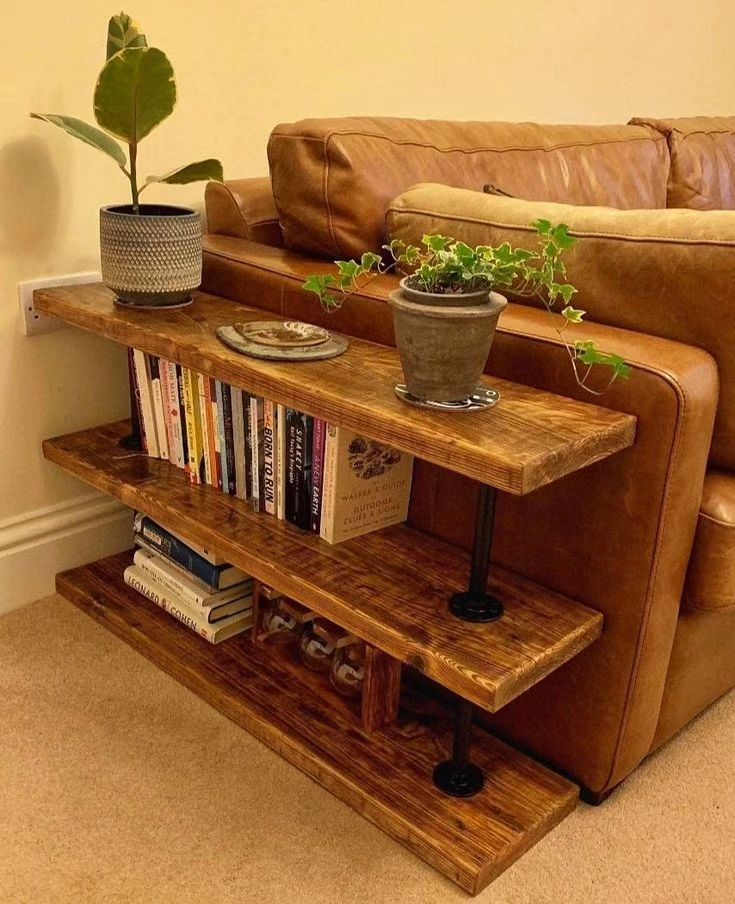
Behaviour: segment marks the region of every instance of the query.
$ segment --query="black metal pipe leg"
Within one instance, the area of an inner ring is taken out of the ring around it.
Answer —
[[[144,447],[140,422],[139,400],[137,399],[135,387],[136,383],[135,379],[132,349],[128,349],[128,374],[131,412],[131,434],[125,437],[120,440],[120,445],[129,450],[134,451],[144,451]]]
[[[452,758],[437,765],[434,770],[433,779],[436,786],[446,794],[456,797],[469,797],[478,793],[484,787],[484,776],[482,770],[469,760],[473,714],[473,704],[458,697],[454,731]]]
[[[460,619],[473,622],[490,622],[500,617],[503,612],[502,604],[493,596],[487,593],[487,586],[497,494],[494,488],[481,484],[479,494],[469,584],[468,590],[453,595],[450,600],[450,611]]]

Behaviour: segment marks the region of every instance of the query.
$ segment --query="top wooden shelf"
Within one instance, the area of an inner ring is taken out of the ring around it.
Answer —
[[[161,356],[329,422],[361,432],[411,454],[513,494],[522,495],[632,445],[637,422],[633,416],[492,377],[482,381],[501,392],[501,401],[492,409],[470,413],[440,413],[410,407],[397,399],[393,387],[403,379],[396,350],[351,337],[348,351],[338,358],[317,362],[283,364],[256,360],[234,353],[216,338],[215,329],[222,325],[263,318],[265,312],[204,293],[196,293],[193,305],[182,310],[134,312],[118,309],[113,303],[113,293],[100,284],[36,289],[33,304],[40,311],[123,344]]]

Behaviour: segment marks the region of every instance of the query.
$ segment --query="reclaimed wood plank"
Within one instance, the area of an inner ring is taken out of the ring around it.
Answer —
[[[267,398],[391,444],[404,451],[513,494],[524,494],[632,445],[637,424],[634,416],[491,377],[482,380],[501,392],[501,402],[495,407],[481,412],[450,414],[413,408],[396,399],[393,386],[404,380],[396,350],[352,337],[346,354],[328,361],[291,363],[261,361],[240,355],[220,343],[214,332],[221,325],[263,318],[263,311],[199,292],[192,306],[181,310],[133,312],[113,306],[113,293],[99,283],[36,290],[33,301],[38,310],[126,345],[173,360]]]
[[[315,695],[310,685],[301,683],[295,670],[283,671],[281,659],[243,635],[213,647],[124,584],[121,574],[133,555],[124,553],[58,575],[58,592],[189,689],[245,729],[471,894],[476,894],[565,817],[575,807],[579,790],[571,783],[478,729],[473,757],[487,775],[485,788],[473,799],[461,800],[443,795],[432,785],[432,767],[451,750],[449,720],[435,701],[406,698],[397,724],[377,732],[366,733],[326,696]]]
[[[601,614],[508,571],[493,566],[490,589],[504,602],[505,614],[500,620],[484,626],[457,620],[448,610],[447,602],[452,593],[465,588],[470,556],[452,545],[402,524],[333,546],[270,515],[253,512],[250,505],[207,486],[193,486],[182,471],[165,462],[123,449],[118,442],[129,430],[126,421],[44,441],[44,456],[94,487],[219,553],[259,580],[312,609],[390,655],[487,710],[496,711],[584,649],[602,633]]]

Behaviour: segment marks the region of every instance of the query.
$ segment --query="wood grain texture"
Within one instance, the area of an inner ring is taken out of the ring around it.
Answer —
[[[128,432],[127,421],[44,441],[44,456],[83,480],[197,542],[219,551],[223,556],[259,580],[312,609],[395,658],[489,711],[496,711],[589,645],[602,631],[602,615],[506,570],[492,569],[491,588],[505,606],[505,615],[493,624],[479,625],[460,621],[448,612],[447,602],[452,593],[465,588],[470,557],[458,548],[402,524],[333,546],[274,517],[253,511],[248,504],[205,486],[191,486],[184,473],[168,463],[120,448],[118,440]]]
[[[361,721],[363,729],[367,732],[372,732],[392,723],[398,718],[402,668],[400,662],[373,646],[367,645],[365,656],[365,666],[361,707]]]
[[[633,444],[637,419],[630,415],[562,397],[497,378],[483,378],[483,382],[500,391],[502,399],[496,407],[482,412],[446,414],[413,408],[396,399],[393,386],[404,380],[396,350],[351,337],[348,351],[340,357],[323,362],[283,363],[258,361],[232,352],[214,336],[217,326],[263,318],[263,311],[197,292],[192,306],[182,310],[164,312],[131,312],[115,308],[112,293],[101,284],[38,289],[33,296],[36,309],[124,344],[173,360],[267,398],[391,444],[400,449],[513,494],[524,494]]]
[[[57,588],[61,594],[229,718],[236,722],[470,893],[477,893],[568,814],[576,806],[577,787],[477,729],[473,758],[487,772],[486,786],[477,797],[464,801],[447,797],[432,786],[432,767],[450,751],[449,725],[436,702],[408,699],[397,725],[368,736],[295,674],[283,670],[278,659],[243,635],[212,647],[124,584],[121,575],[132,554],[123,554],[58,575]]]

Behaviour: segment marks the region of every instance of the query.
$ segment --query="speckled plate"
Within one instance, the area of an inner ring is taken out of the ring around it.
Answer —
[[[242,333],[239,328],[242,324],[217,327],[216,334],[219,340],[238,353],[263,360],[284,361],[304,361],[328,359],[342,354],[348,347],[348,341],[340,336],[329,333],[324,341],[312,345],[278,347],[257,342]],[[252,322],[251,327],[270,326],[272,322]],[[282,322],[276,322],[279,328]]]
[[[245,323],[237,323],[233,326],[244,338],[257,344],[277,348],[300,348],[324,344],[329,341],[330,337],[329,331],[321,327],[298,321],[254,321]]]

